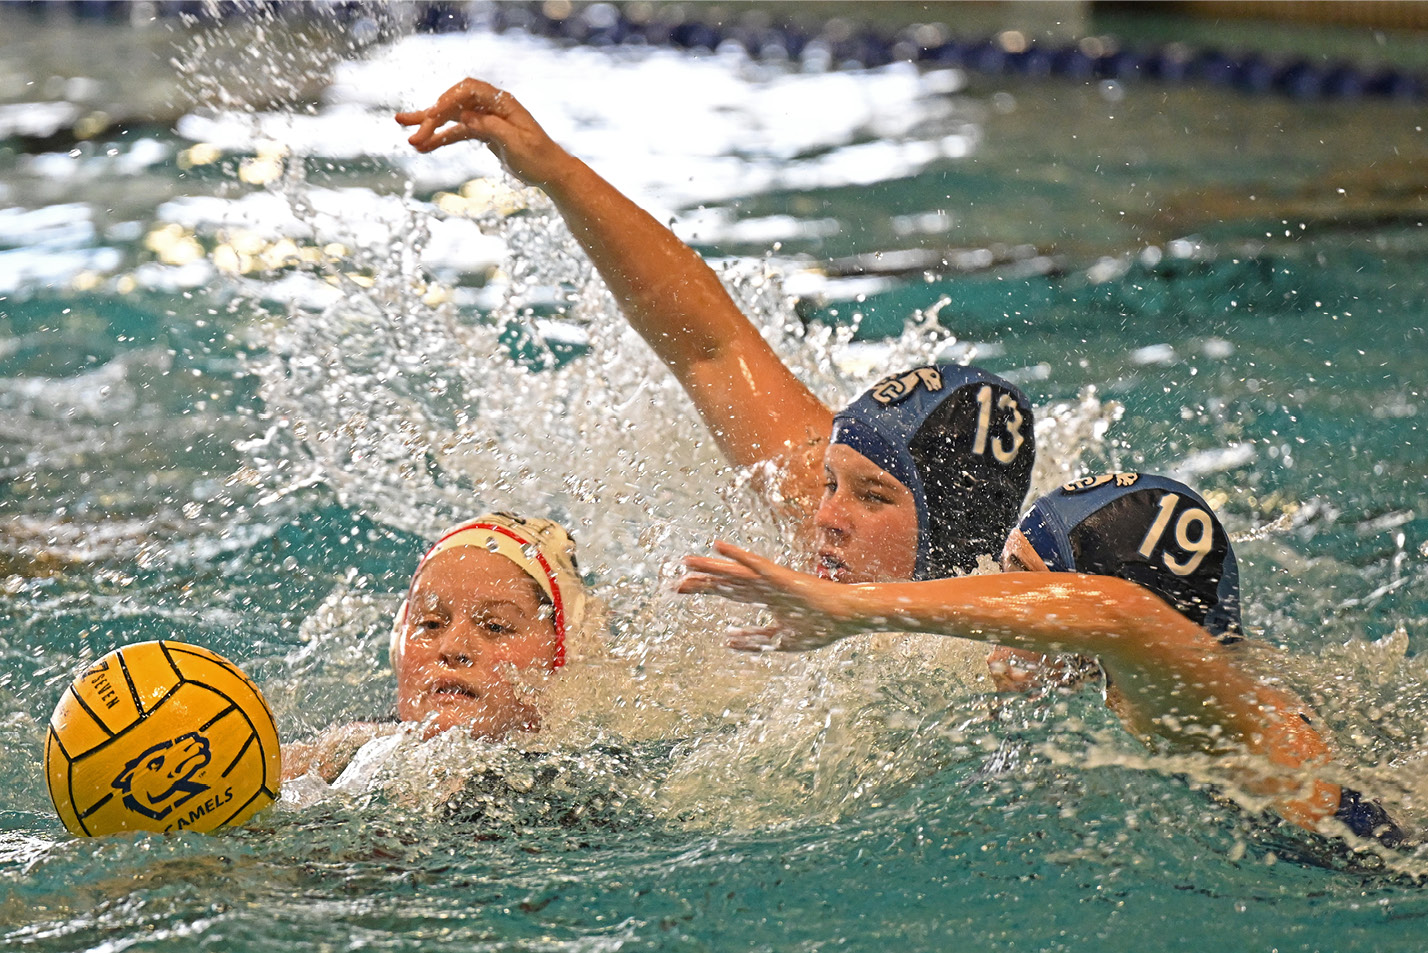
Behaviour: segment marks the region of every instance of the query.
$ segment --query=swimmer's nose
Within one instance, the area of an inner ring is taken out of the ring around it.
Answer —
[[[444,635],[438,647],[438,658],[443,664],[458,668],[470,667],[476,663],[476,653],[472,647],[472,641],[460,632],[460,627],[451,627]],[[481,645],[478,639],[476,646]]]
[[[845,537],[849,534],[851,527],[840,493],[825,493],[815,516],[815,526],[827,536],[838,539]]]

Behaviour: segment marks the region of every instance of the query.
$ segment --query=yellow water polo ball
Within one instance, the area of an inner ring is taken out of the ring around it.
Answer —
[[[206,831],[246,821],[277,798],[280,789],[281,753],[274,718],[260,690],[230,661],[203,648],[167,639],[130,645],[109,653],[84,671],[63,694],[51,718],[44,751],[44,769],[50,796],[63,825],[75,835],[95,836],[127,831]]]

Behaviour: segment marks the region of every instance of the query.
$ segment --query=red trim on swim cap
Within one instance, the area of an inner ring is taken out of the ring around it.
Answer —
[[[559,669],[564,665],[566,656],[565,642],[566,630],[563,601],[557,575],[547,560],[537,541],[522,537],[506,527],[498,524],[482,522],[478,519],[451,529],[437,540],[428,550],[419,563],[409,588],[408,601],[415,586],[417,576],[435,550],[448,539],[467,530],[486,530],[496,532],[524,546],[534,546],[536,553],[536,559],[545,574],[550,586],[554,610],[553,619],[557,640],[552,670]],[[405,626],[405,612],[401,624]]]

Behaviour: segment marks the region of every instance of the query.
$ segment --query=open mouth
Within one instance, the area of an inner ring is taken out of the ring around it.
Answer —
[[[444,682],[433,685],[429,690],[429,696],[434,699],[480,699],[480,693],[473,688],[454,682]]]
[[[815,570],[816,575],[821,578],[837,581],[847,573],[848,568],[846,564],[831,553],[826,551],[818,552]]]

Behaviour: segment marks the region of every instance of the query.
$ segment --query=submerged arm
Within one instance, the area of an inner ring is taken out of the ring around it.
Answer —
[[[555,143],[512,96],[480,80],[466,79],[452,87],[431,108],[396,114],[399,123],[420,126],[409,140],[422,153],[469,138],[485,142],[513,175],[547,193],[611,290],[631,324],[677,377],[729,460],[740,467],[771,460],[786,470],[780,489],[799,517],[810,520],[822,489],[821,452],[831,427],[832,412],[792,374],[730,297],[714,271],[678,237],[580,161]]]
[[[288,743],[282,746],[282,775],[284,782],[311,773],[329,783],[334,782],[359,749],[374,738],[389,734],[395,730],[395,724],[359,722],[332,726],[312,741]]]
[[[1216,754],[1237,746],[1286,771],[1248,774],[1242,781],[1252,792],[1273,797],[1278,810],[1288,819],[1309,828],[1338,807],[1338,787],[1314,778],[1306,787],[1300,770],[1329,760],[1326,742],[1304,719],[1305,706],[1294,697],[1262,682],[1236,666],[1211,635],[1142,587],[1118,578],[1067,573],[1020,573],[952,578],[913,583],[839,584],[790,570],[722,542],[715,547],[726,559],[687,557],[689,572],[677,587],[683,593],[707,593],[770,607],[776,618],[774,628],[735,635],[730,644],[742,649],[811,649],[855,633],[894,630],[950,635],[1044,653],[1077,652],[1098,657],[1129,705],[1118,712],[1133,732]]]

